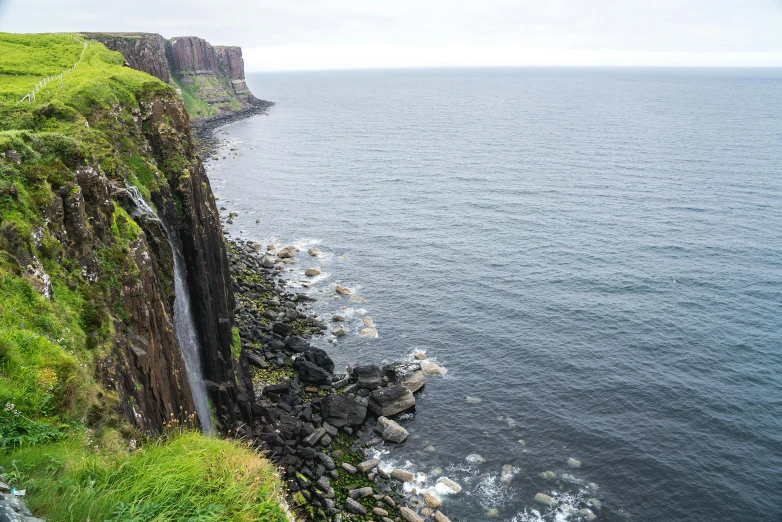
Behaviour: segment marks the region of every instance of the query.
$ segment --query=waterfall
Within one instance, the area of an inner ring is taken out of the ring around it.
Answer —
[[[159,221],[166,234],[173,253],[175,298],[174,307],[174,328],[182,353],[197,415],[200,421],[203,431],[208,433],[212,431],[211,418],[206,396],[206,390],[201,365],[200,354],[201,350],[199,337],[196,329],[186,276],[185,264],[178,239],[172,233],[165,221],[160,219],[155,212],[146,202],[136,187],[127,184],[126,188],[135,205],[135,210],[131,215],[135,218],[142,217]]]

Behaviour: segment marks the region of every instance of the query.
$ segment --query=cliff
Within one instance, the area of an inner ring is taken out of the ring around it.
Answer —
[[[262,110],[271,104],[255,98],[245,82],[244,64],[241,48],[233,46],[213,47],[209,42],[197,37],[177,37],[167,40],[158,34],[140,33],[83,33],[86,37],[103,43],[107,48],[121,53],[130,67],[145,72],[177,87],[183,98],[186,107],[194,122],[198,122],[224,118],[234,114]]]
[[[62,82],[39,89],[35,103],[16,105],[22,93],[0,96],[0,274],[4,294],[0,325],[11,325],[10,330],[0,329],[0,358],[46,376],[63,395],[44,406],[32,404],[24,416],[32,422],[25,431],[69,421],[98,426],[121,419],[139,433],[158,434],[172,420],[204,422],[191,416],[196,409],[174,323],[175,279],[172,247],[181,250],[201,352],[200,359],[219,431],[229,431],[251,421],[252,387],[236,378],[240,360],[232,354],[234,297],[218,213],[207,177],[193,141],[189,116],[176,89],[143,73],[121,66],[130,59],[108,51],[100,43],[84,44],[64,35],[56,44],[60,54],[73,53],[75,62],[83,48],[83,60]],[[159,54],[164,44],[155,34],[144,38],[125,40],[128,50],[157,59],[143,63],[163,76]],[[0,377],[0,399],[24,405],[24,372]],[[48,357],[29,359],[18,338],[28,333],[45,338]]]

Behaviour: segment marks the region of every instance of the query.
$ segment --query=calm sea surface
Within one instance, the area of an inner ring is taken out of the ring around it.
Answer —
[[[233,144],[207,165],[220,205],[241,213],[229,228],[233,234],[273,244],[296,244],[303,249],[290,277],[296,283],[308,266],[320,266],[324,274],[302,290],[320,298],[315,306],[323,317],[344,313],[350,334],[331,344],[319,339],[339,363],[406,358],[418,348],[449,370],[445,377],[429,377],[414,414],[403,420],[412,437],[383,456],[386,462],[427,474],[424,488],[444,474],[465,486],[462,494],[445,496],[442,509],[454,522],[564,520],[568,517],[532,503],[537,491],[557,495],[567,504],[596,497],[605,520],[670,521],[782,521],[782,74],[781,70],[567,69],[473,69],[256,74],[247,80],[258,97],[279,102],[268,115],[232,124],[218,133]],[[379,328],[376,340],[359,336],[362,314],[370,314]],[[365,303],[332,298],[336,282],[352,288]],[[311,245],[325,252],[320,259],[305,255]],[[504,465],[513,467],[511,480],[499,480]]]

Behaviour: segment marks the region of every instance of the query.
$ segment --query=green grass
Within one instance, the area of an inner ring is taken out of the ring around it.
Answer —
[[[126,521],[143,522],[180,520],[185,521],[246,521],[281,522],[287,520],[280,506],[282,485],[272,465],[249,448],[235,442],[222,440],[187,431],[150,443],[136,451],[128,452],[117,447],[117,434],[108,429],[101,437],[87,434],[62,442],[17,451],[0,459],[16,484],[27,489],[26,503],[38,516],[50,521]]]
[[[186,109],[191,118],[203,119],[215,115],[218,111],[209,104],[201,99],[194,90],[186,86],[177,78],[172,75],[172,79],[181,92]]]

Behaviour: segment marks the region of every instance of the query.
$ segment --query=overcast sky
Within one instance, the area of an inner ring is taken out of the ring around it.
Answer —
[[[782,0],[323,0],[79,0],[0,0],[0,31],[19,32],[94,31],[154,31],[168,37],[192,35],[203,37],[214,45],[242,45],[248,71],[412,66],[587,65],[747,65],[782,66]]]

